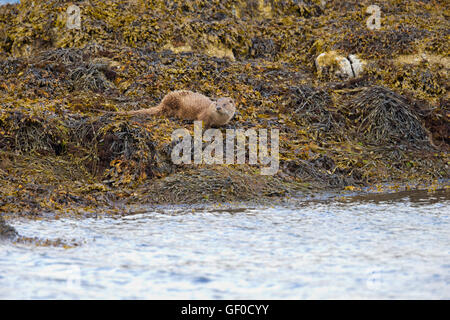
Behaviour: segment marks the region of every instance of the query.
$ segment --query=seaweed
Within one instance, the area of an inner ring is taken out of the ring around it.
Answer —
[[[329,132],[333,129],[335,129],[341,125],[339,117],[332,109],[333,103],[331,96],[324,90],[317,89],[307,85],[289,87],[289,94],[286,94],[284,104],[286,109],[283,111],[292,114],[298,126],[310,126],[312,130],[318,130],[326,132]]]
[[[420,147],[429,145],[429,141],[427,133],[420,119],[420,115],[416,114],[409,105],[407,100],[403,97],[388,89],[376,86],[364,90],[354,98],[348,106],[348,115],[357,126],[356,132],[361,140],[373,145],[401,145],[407,143],[415,147]]]
[[[49,119],[49,116],[41,116],[27,112],[20,112],[18,109],[13,111],[3,111],[0,115],[0,123],[1,127],[0,136],[0,146],[2,149],[6,148],[10,150],[19,151],[27,153],[34,152],[42,154],[50,153],[58,155],[62,153],[64,149],[65,128],[61,127],[58,119]]]
[[[117,212],[116,203],[154,203],[267,199],[328,188],[341,190],[347,187],[392,182],[429,181],[449,178],[448,153],[450,147],[448,89],[448,4],[438,1],[378,0],[382,13],[381,30],[368,30],[366,25],[368,1],[265,0],[245,1],[218,0],[142,1],[76,1],[82,12],[81,29],[66,29],[68,1],[23,1],[19,4],[0,6],[0,212],[32,216],[50,212],[77,212],[87,216],[100,207]],[[244,129],[276,128],[280,130],[280,171],[273,177],[259,177],[259,166],[175,165],[170,161],[171,131],[184,127],[192,132],[192,123],[163,117],[145,118],[105,115],[101,111],[127,111],[155,106],[170,90],[189,89],[212,97],[232,96],[237,104],[237,113],[227,128]],[[321,76],[315,71],[314,62],[318,55],[333,50],[343,55],[358,54],[368,63],[361,77],[345,80],[329,75]]]

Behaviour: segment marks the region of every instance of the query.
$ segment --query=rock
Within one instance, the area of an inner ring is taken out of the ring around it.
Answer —
[[[352,54],[347,57],[340,54],[335,51],[329,51],[331,52],[322,53],[316,58],[315,63],[316,67],[319,77],[325,77],[323,76],[333,77],[333,76],[343,80],[351,78],[358,77],[363,71],[366,63],[356,55]]]
[[[352,54],[348,56],[348,60],[350,61],[353,72],[353,76],[356,77],[360,76],[364,70],[364,68],[366,64],[366,62],[358,57],[357,55]]]
[[[12,239],[18,236],[18,235],[15,229],[12,227],[6,224],[6,223],[0,216],[0,240],[11,239]]]
[[[335,76],[341,79],[353,78],[353,73],[350,61],[346,58],[335,51],[329,51],[331,52],[322,53],[316,58],[315,63],[316,67],[319,77],[325,76],[326,73],[330,76]]]

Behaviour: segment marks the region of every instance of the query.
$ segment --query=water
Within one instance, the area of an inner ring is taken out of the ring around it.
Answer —
[[[344,298],[380,299],[450,299],[450,192],[428,193],[424,192],[358,197],[341,201],[335,200],[312,201],[271,208],[267,207],[224,209],[189,209],[181,207],[150,209],[146,212],[119,218],[101,218],[48,220],[32,221],[21,219],[9,221],[24,236],[79,241],[81,246],[69,249],[21,244],[2,243],[0,249],[0,299],[54,299],[102,298],[123,299],[149,298],[154,299],[338,299]]]

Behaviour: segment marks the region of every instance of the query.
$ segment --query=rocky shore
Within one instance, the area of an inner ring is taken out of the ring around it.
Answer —
[[[17,4],[0,6],[0,213],[6,218],[19,215],[34,217],[50,212],[57,216],[72,214],[115,213],[132,204],[225,203],[241,201],[265,201],[326,191],[360,190],[367,187],[380,188],[384,183],[406,189],[416,185],[448,188],[450,128],[449,121],[449,5],[442,1],[377,1],[381,11],[381,29],[372,30],[367,27],[369,1],[258,0],[248,1],[162,1],[74,1],[80,12],[80,21],[74,20],[66,1],[26,1]],[[141,118],[106,114],[99,111],[126,111],[155,106],[167,92],[182,89],[197,91],[211,97],[229,96],[236,100],[238,111],[231,123],[220,129],[279,129],[279,171],[273,176],[260,175],[261,165],[175,165],[171,159],[171,132],[182,127],[194,132],[192,122],[163,117]],[[358,56],[358,71],[340,72],[336,58],[322,59],[319,72],[315,58],[328,51],[350,58],[351,66]],[[0,220],[0,234],[11,235],[11,230]]]

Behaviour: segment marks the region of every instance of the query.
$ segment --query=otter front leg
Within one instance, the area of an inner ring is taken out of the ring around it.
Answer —
[[[202,121],[203,127],[206,128],[210,128],[212,124],[212,119],[210,115],[210,110],[205,110],[199,114],[196,120],[197,121]]]
[[[209,121],[204,121],[206,120],[202,121],[203,125],[204,130],[205,129],[208,129],[212,127],[211,122]]]

